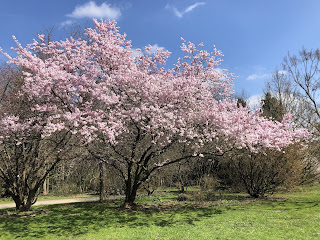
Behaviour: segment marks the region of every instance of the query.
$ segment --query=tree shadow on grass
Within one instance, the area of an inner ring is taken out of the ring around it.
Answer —
[[[162,209],[152,208],[135,210],[129,209],[122,209],[116,205],[112,205],[100,203],[77,203],[65,205],[54,205],[43,207],[37,207],[29,216],[25,214],[16,214],[12,211],[0,210],[0,238],[4,237],[17,238],[40,238],[44,236],[51,236],[76,237],[88,233],[98,231],[103,228],[131,228],[156,226],[161,227],[167,227],[175,225],[192,225],[196,222],[211,217],[216,214],[220,214],[223,212],[214,208],[196,208],[185,206],[180,206],[174,209],[169,208],[160,208]]]
[[[80,203],[34,207],[32,212],[17,213],[13,210],[0,210],[0,239],[6,238],[9,239],[19,238],[23,239],[28,238],[56,237],[70,238],[80,236],[87,233],[93,233],[102,229],[115,228],[140,228],[156,226],[159,227],[167,227],[179,225],[193,225],[202,220],[214,217],[232,210],[242,211],[249,208],[268,211],[273,210],[297,210],[308,209],[308,211],[316,211],[319,207],[318,201],[284,201],[280,199],[269,200],[265,199],[252,203],[247,201],[235,203],[228,201],[219,205],[204,207],[201,204],[197,206],[187,202],[174,204],[168,204],[162,203],[158,205],[138,205],[136,209],[124,209],[120,207],[120,202],[115,201],[102,203],[95,202],[89,203]]]
[[[312,209],[319,209],[319,202],[315,201],[289,201],[286,199],[268,199],[270,200],[265,200],[260,202],[259,205],[260,206],[266,209],[287,211],[291,211],[293,210],[297,211],[309,209],[312,211]]]

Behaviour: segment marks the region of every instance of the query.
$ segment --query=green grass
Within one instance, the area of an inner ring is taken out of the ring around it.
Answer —
[[[82,203],[34,207],[32,212],[17,213],[12,210],[0,210],[0,239],[128,239],[320,239],[320,185],[309,188],[302,188],[287,194],[278,194],[267,200],[253,200],[246,198],[239,198],[236,194],[234,199],[223,197],[217,201],[200,203],[192,201],[180,202],[176,201],[177,194],[165,193],[150,197],[142,197],[137,200],[139,204],[136,210],[128,209],[122,209],[118,200],[108,201],[104,203]]]

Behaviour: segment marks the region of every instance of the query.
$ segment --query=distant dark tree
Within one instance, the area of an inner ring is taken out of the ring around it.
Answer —
[[[235,98],[237,101],[237,107],[239,108],[240,106],[245,107],[248,105],[246,99],[248,99],[248,95],[245,90],[242,90],[240,94],[236,94],[235,97]]]
[[[276,121],[282,121],[283,117],[285,112],[283,107],[281,103],[277,98],[272,96],[270,92],[267,92],[262,100],[262,106],[263,116],[268,117],[266,118],[271,118]]]
[[[240,106],[245,107],[247,106],[247,102],[242,98],[238,98],[237,101],[237,106],[240,107]]]

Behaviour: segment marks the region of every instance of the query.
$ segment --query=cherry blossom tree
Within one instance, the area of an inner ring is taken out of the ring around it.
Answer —
[[[49,172],[62,160],[65,153],[61,148],[66,149],[66,145],[71,136],[66,130],[54,133],[50,136],[46,137],[41,136],[44,130],[45,119],[50,116],[50,112],[38,112],[33,110],[35,103],[39,102],[39,99],[30,98],[25,94],[19,91],[23,83],[23,77],[21,73],[21,69],[11,67],[7,65],[3,65],[0,70],[1,90],[0,113],[1,111],[0,128],[0,178],[3,180],[6,191],[12,198],[16,205],[16,210],[28,210],[36,200],[41,186]]]
[[[256,153],[265,149],[280,150],[284,147],[307,137],[308,133],[302,129],[295,129],[287,116],[281,123],[268,120],[260,116],[258,112],[251,112],[248,107],[238,107],[236,101],[232,100],[233,88],[233,76],[226,70],[221,71],[217,69],[221,62],[222,53],[214,48],[212,53],[202,50],[203,44],[196,45],[182,39],[181,51],[186,55],[179,59],[173,68],[164,67],[170,53],[159,49],[154,53],[150,52],[152,46],[147,46],[137,57],[133,57],[130,41],[126,41],[126,36],[121,34],[114,21],[94,21],[95,29],[86,29],[87,40],[69,38],[63,41],[44,44],[42,36],[24,49],[17,41],[17,57],[11,58],[8,54],[9,62],[24,68],[24,82],[20,92],[31,98],[42,99],[29,109],[39,114],[42,119],[32,123],[33,128],[43,127],[42,138],[64,130],[82,137],[81,141],[93,156],[108,163],[119,171],[125,182],[126,188],[125,205],[134,204],[138,188],[159,168],[190,158],[221,154],[226,150],[233,148],[245,148]],[[22,128],[30,129],[29,121],[24,121],[17,127],[19,116],[12,115],[9,123],[4,121],[2,126],[13,125],[12,133]],[[208,143],[212,146],[210,151],[203,150]],[[40,59],[36,53],[46,56]]]

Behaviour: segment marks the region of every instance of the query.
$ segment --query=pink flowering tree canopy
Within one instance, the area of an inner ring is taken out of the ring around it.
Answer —
[[[246,148],[253,152],[263,151],[263,149],[279,150],[293,143],[302,141],[308,137],[308,132],[302,129],[296,129],[287,116],[282,122],[276,122],[265,118],[245,107],[238,107],[233,98],[233,76],[226,70],[216,68],[221,64],[222,53],[214,48],[212,53],[203,50],[203,44],[196,45],[182,39],[181,49],[184,54],[172,68],[165,65],[171,52],[158,50],[152,54],[149,45],[134,58],[131,42],[126,40],[126,36],[121,34],[114,21],[94,21],[95,29],[86,29],[87,40],[72,39],[44,44],[42,36],[24,49],[17,41],[17,57],[13,58],[6,54],[10,62],[24,69],[24,83],[20,92],[31,98],[41,99],[31,109],[39,115],[40,120],[27,119],[20,123],[18,115],[2,113],[1,122],[1,138],[12,137],[14,132],[18,132],[22,129],[43,128],[43,137],[64,129],[83,137],[82,141],[87,144],[89,152],[98,158],[109,163],[120,172],[126,183],[126,202],[130,204],[134,202],[137,189],[156,169],[184,159],[203,155],[202,148],[205,144],[212,144],[215,153],[228,148]]]

